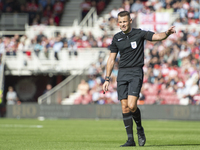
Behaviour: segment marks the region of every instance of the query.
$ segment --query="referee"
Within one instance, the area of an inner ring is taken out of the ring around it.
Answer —
[[[128,138],[127,142],[120,147],[132,146],[136,146],[133,135],[133,118],[137,126],[137,130],[138,140],[139,146],[144,146],[146,141],[146,136],[145,138],[144,130],[141,124],[141,115],[140,110],[137,106],[137,100],[138,100],[143,81],[143,76],[144,54],[144,40],[155,41],[160,41],[166,39],[170,35],[176,32],[173,26],[169,28],[166,32],[159,33],[155,33],[150,31],[146,31],[139,29],[131,28],[132,20],[130,17],[130,13],[126,11],[121,11],[118,15],[118,23],[120,27],[121,31],[114,35],[110,48],[111,52],[108,59],[106,69],[106,76],[105,81],[103,85],[103,90],[104,92],[108,91],[110,77],[115,61],[118,52],[120,52],[120,57],[118,74],[117,79],[117,86],[118,98],[121,102],[122,110],[123,121],[125,126]]]

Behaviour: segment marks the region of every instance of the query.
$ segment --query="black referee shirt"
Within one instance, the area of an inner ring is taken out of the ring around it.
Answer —
[[[147,40],[152,41],[152,37],[154,33],[155,32],[140,30],[142,29],[135,29],[133,28],[130,32],[126,34],[121,31],[114,35],[112,42],[110,46],[111,53],[116,53],[120,52],[120,58],[119,65],[119,69],[122,68],[142,67],[143,67],[144,63],[144,40]]]

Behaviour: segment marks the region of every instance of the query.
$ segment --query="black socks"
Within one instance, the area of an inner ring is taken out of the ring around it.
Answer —
[[[137,128],[141,128],[142,127],[141,124],[141,115],[140,110],[137,106],[137,110],[135,112],[131,112],[133,118],[137,126]]]
[[[133,118],[137,126],[137,130],[138,129],[142,128],[141,121],[141,115],[140,110],[138,107],[137,110],[135,112],[123,113],[122,116],[123,114],[123,119],[127,134],[128,138],[128,140],[132,141],[133,139],[134,141],[133,134]]]
[[[124,123],[128,138],[128,140],[133,140],[133,124],[132,113],[130,112],[128,113],[123,113],[122,116],[123,114],[123,119]]]

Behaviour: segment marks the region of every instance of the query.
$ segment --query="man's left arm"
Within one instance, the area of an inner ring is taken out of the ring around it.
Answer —
[[[169,36],[174,33],[176,33],[175,28],[174,30],[175,26],[171,26],[168,30],[164,32],[158,33],[153,34],[152,39],[152,41],[159,41],[164,40]]]

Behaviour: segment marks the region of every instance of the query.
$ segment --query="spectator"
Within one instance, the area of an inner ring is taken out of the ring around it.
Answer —
[[[53,10],[54,14],[53,13],[54,17],[54,20],[57,26],[59,26],[59,21],[60,23],[61,16],[63,12],[64,6],[62,2],[58,0],[57,0],[53,6]]]
[[[89,86],[87,82],[86,82],[83,78],[78,86],[78,90],[81,96],[83,96],[83,97],[88,94],[89,88]]]
[[[57,0],[56,1],[53,6],[53,10],[55,14],[59,16],[59,19],[63,11],[64,7],[63,3],[61,1]]]
[[[58,54],[61,50],[63,46],[63,44],[61,40],[61,37],[58,36],[57,38],[56,36],[56,40],[53,46],[54,54],[54,55],[57,61],[58,59],[59,61]]]
[[[35,43],[34,51],[37,57],[39,57],[39,53],[42,51],[43,51],[44,48],[41,43],[43,43],[41,41],[39,42],[36,44]]]
[[[89,86],[87,82],[86,82],[83,78],[78,86],[78,93],[81,95],[76,99],[75,100],[75,104],[87,104],[91,102],[91,95],[89,93]]]
[[[104,9],[106,4],[105,1],[105,0],[99,0],[97,3],[96,8],[98,16]]]
[[[50,5],[49,5],[44,9],[43,13],[43,17],[45,17],[49,18],[53,16],[53,13]]]
[[[85,16],[86,16],[90,9],[91,8],[91,4],[90,0],[84,0],[81,4],[80,8],[81,6],[82,19],[82,21]]]
[[[65,33],[62,38],[61,40],[64,44],[64,42],[68,42],[68,39],[66,33]]]
[[[7,105],[12,105],[17,104],[17,94],[14,90],[12,86],[9,86],[8,89],[8,91],[6,95]]]
[[[44,94],[51,90],[52,89],[52,85],[51,84],[47,84],[46,87],[46,88],[43,93]]]
[[[7,41],[5,41],[6,45],[5,43],[6,56],[7,55],[15,56],[16,55],[17,45],[16,39],[13,37],[11,39],[9,38],[4,39]]]
[[[130,1],[129,0],[125,0],[123,3],[123,7],[125,11],[130,11]]]
[[[179,27],[183,25],[180,18],[177,18],[175,22],[173,24],[174,26]]]
[[[194,80],[191,87],[189,92],[190,104],[195,104],[194,96],[198,94],[199,87],[198,86],[196,80]]]
[[[49,50],[51,46],[49,42],[49,39],[47,37],[43,37],[42,40],[42,44],[44,53],[46,58],[48,59],[49,57]]]
[[[27,10],[25,4],[21,4],[23,5],[20,5],[20,13],[27,13]]]
[[[187,14],[187,9],[185,9],[181,6],[183,6],[182,3],[183,2],[179,2],[177,9],[177,13],[178,13],[181,19],[184,18],[186,18]]]
[[[29,13],[29,24],[32,24],[35,17],[37,13],[38,9],[38,5],[37,5],[35,0],[32,0],[26,4],[26,8],[28,13]]]
[[[194,17],[193,15],[194,19],[199,19],[200,15],[200,11],[197,7],[194,11]]]
[[[50,6],[51,10],[53,10],[53,7],[54,1],[50,0],[47,0],[47,3],[45,8],[49,6]]]
[[[43,37],[45,36],[41,30],[40,32],[37,36],[37,42],[41,42]]]
[[[131,12],[137,12],[142,10],[144,6],[143,5],[140,0],[136,0],[136,2],[132,4],[131,8]]]
[[[44,8],[45,8],[47,4],[47,0],[38,0],[38,3]]]
[[[89,68],[88,71],[89,76],[93,76],[96,75],[97,71],[97,68],[95,64],[93,63],[92,63]]]
[[[67,42],[69,53],[69,57],[71,58],[72,53],[74,56],[78,56],[77,47],[76,42],[73,41],[73,39],[69,39],[68,44]]]
[[[182,59],[189,56],[190,54],[190,52],[188,48],[186,48],[188,47],[183,45],[180,52],[179,53],[179,58]]]
[[[98,104],[102,104],[100,105],[104,104],[108,104],[113,103],[111,96],[111,91],[108,91],[104,94],[102,90],[102,89],[97,87],[97,88],[93,94],[92,97],[93,103]]]
[[[108,26],[108,23],[104,17],[103,20],[101,24],[99,26],[101,30],[105,31]]]
[[[115,88],[113,88],[111,92],[111,98],[112,102],[111,103],[115,104],[119,104],[120,103],[118,99],[117,89]]]
[[[111,10],[110,14],[111,18],[117,19],[117,14],[118,16],[119,10],[115,7]]]
[[[96,104],[104,104],[104,100],[101,100],[100,96],[100,92],[101,90],[102,89],[98,88],[98,86],[94,86],[92,96],[92,102]]]

